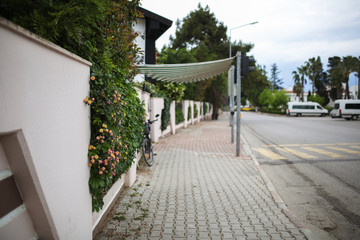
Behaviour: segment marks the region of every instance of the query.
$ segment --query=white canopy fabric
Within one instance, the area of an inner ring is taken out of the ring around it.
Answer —
[[[228,71],[232,63],[234,58],[225,59],[213,61],[193,63],[177,64],[164,64],[160,65],[146,64],[137,67],[140,73],[157,80],[162,81],[181,83],[195,82],[205,80],[227,71]]]

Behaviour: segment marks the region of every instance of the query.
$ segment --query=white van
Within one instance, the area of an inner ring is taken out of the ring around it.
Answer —
[[[356,120],[357,120],[360,115],[360,100],[347,100],[343,99],[345,100],[336,100],[334,104],[334,110],[332,110],[331,116],[332,118],[341,117],[345,118],[347,120],[351,120],[349,119]]]
[[[328,115],[328,110],[323,108],[321,105],[315,102],[288,102],[287,107],[287,115],[293,115],[297,116],[308,115],[314,115],[325,116],[327,113]]]

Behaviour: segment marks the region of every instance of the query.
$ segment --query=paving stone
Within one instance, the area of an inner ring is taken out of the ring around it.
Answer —
[[[207,121],[192,125],[176,134],[160,139],[158,143],[154,144],[155,157],[155,163],[152,167],[148,167],[141,161],[139,162],[136,189],[126,189],[121,192],[119,199],[114,207],[116,213],[122,212],[125,219],[120,222],[112,220],[113,216],[109,216],[100,232],[94,239],[130,239],[259,239],[305,239],[303,233],[293,224],[289,220],[282,210],[273,200],[270,193],[250,156],[245,152],[241,141],[241,158],[235,157],[236,145],[229,142],[230,130],[228,123],[228,115],[222,114],[217,121]],[[142,219],[134,220],[144,213],[143,209],[147,209],[147,216]]]

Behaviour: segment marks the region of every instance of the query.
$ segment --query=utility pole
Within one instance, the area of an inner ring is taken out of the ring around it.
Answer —
[[[236,143],[236,156],[239,157],[240,157],[240,144],[241,118],[241,52],[239,52],[241,51],[237,52],[237,69],[236,73],[237,81],[237,124]]]
[[[231,143],[234,143],[234,89],[235,71],[235,67],[232,65],[230,68],[230,82],[231,80],[230,89],[231,89],[230,96],[230,116],[231,134]]]

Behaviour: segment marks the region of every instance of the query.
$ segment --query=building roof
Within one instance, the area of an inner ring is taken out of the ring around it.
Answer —
[[[145,18],[146,19],[150,21],[147,21],[147,32],[150,36],[149,37],[155,40],[157,39],[172,26],[172,21],[141,7],[138,7],[138,10],[144,14]]]

